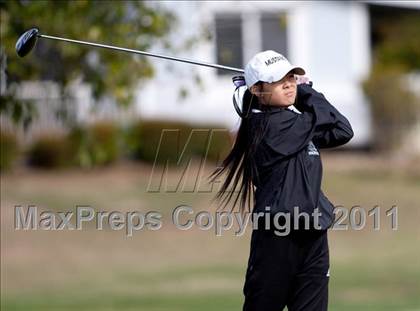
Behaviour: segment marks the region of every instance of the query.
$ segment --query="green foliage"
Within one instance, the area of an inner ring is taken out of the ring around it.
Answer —
[[[1,129],[0,134],[0,171],[2,172],[10,169],[15,161],[19,154],[19,150],[16,136],[12,132]]]
[[[9,116],[14,123],[21,123],[25,129],[27,127],[37,115],[37,111],[35,106],[33,102],[29,100],[19,100],[14,96],[9,94],[0,95],[0,114],[4,114]]]
[[[374,145],[377,149],[389,149],[396,148],[404,136],[404,133],[409,129],[417,122],[418,114],[420,110],[419,99],[411,92],[407,88],[404,82],[401,72],[397,70],[377,70],[372,72],[368,80],[364,82],[363,87],[365,92],[369,98],[373,117]]]
[[[226,128],[221,127],[216,125],[208,125],[207,128],[213,129],[210,146],[207,152],[207,159],[216,162],[222,161],[228,154],[233,147],[234,139]]]
[[[113,121],[102,120],[89,125],[73,127],[68,134],[49,133],[39,136],[29,149],[27,153],[28,163],[33,166],[43,168],[58,168],[75,166],[86,168],[109,165],[116,162],[123,156],[128,156],[134,159],[153,163],[162,164],[176,165],[179,159],[184,164],[193,157],[218,162],[227,155],[232,147],[233,139],[225,128],[212,124],[198,126],[181,122],[162,120],[147,121],[139,120],[129,125],[124,131]]]
[[[232,139],[227,130],[215,125],[210,124],[206,125],[195,125],[182,122],[162,120],[152,120],[154,121],[139,120],[129,127],[126,134],[126,142],[131,155],[136,159],[152,162],[156,160],[158,164],[164,164],[167,160],[171,164],[176,164],[178,160],[182,161],[187,160],[191,157],[197,157],[204,158],[207,151],[207,159],[213,161],[217,161],[228,153],[231,147]]]
[[[139,80],[150,78],[153,74],[153,70],[147,58],[125,53],[87,47],[44,39],[38,40],[37,45],[32,52],[23,59],[19,58],[15,51],[15,44],[19,36],[28,29],[35,26],[39,27],[41,33],[88,41],[104,43],[147,51],[156,39],[165,41],[165,36],[177,21],[172,13],[159,9],[153,8],[145,2],[141,1],[26,1],[20,0],[8,1],[0,0],[1,25],[0,29],[1,41],[0,53],[7,62],[7,82],[10,84],[27,80],[54,80],[63,90],[73,79],[80,78],[92,87],[93,96],[98,99],[105,95],[114,97],[119,105],[125,106],[131,103],[133,96],[133,92]],[[13,100],[15,92],[8,92],[8,97],[2,94],[1,107],[8,101]],[[10,110],[1,109],[2,114]],[[165,45],[170,46],[167,41]]]
[[[50,133],[44,134],[38,137],[28,150],[28,163],[32,166],[48,169],[53,169],[67,167],[71,165],[74,161],[74,149],[67,136],[68,135],[53,133],[55,134]]]
[[[120,134],[117,126],[112,121],[100,121],[86,127],[74,127],[70,133],[69,138],[75,148],[76,156],[75,160],[77,165],[87,168],[95,166],[109,165],[119,159],[121,147],[119,141]]]
[[[396,149],[407,131],[417,122],[420,109],[420,99],[408,88],[404,79],[408,73],[420,72],[420,23],[420,14],[412,13],[390,23],[388,18],[377,22],[376,29],[379,42],[373,53],[373,65],[370,75],[362,84],[363,88],[369,99],[373,116],[374,146],[378,149],[387,150]]]
[[[399,68],[399,70],[405,72],[415,70],[420,70],[420,13],[412,13],[390,23],[388,19],[380,22],[377,28],[378,35],[381,39],[381,43],[377,47],[374,52],[374,56],[375,66],[387,68]]]
[[[190,128],[183,123],[179,122],[159,120],[150,121],[140,120],[129,129],[128,140],[129,150],[131,150],[135,158],[150,162],[154,162],[159,146],[159,154],[161,159],[169,159],[169,161],[173,163],[177,161],[182,143],[186,141]],[[163,129],[168,130],[179,130],[179,140],[171,139],[166,141],[162,144],[159,145]]]

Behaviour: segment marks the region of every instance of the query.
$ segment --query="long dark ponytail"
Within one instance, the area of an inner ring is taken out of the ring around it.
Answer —
[[[254,154],[259,143],[266,129],[267,119],[268,114],[264,112],[264,108],[260,103],[257,96],[253,95],[249,90],[246,90],[243,96],[242,113],[241,122],[235,140],[233,147],[228,155],[222,162],[222,166],[213,171],[209,178],[213,182],[226,171],[227,176],[218,192],[213,200],[217,199],[220,203],[219,207],[225,208],[232,198],[241,177],[242,178],[238,192],[232,207],[231,213],[240,197],[240,211],[242,214],[254,204],[255,193],[254,182],[258,180],[258,173],[256,166]],[[253,108],[261,110],[261,113],[252,113]]]

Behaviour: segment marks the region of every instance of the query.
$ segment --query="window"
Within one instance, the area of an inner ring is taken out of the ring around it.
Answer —
[[[256,52],[266,50],[274,50],[288,57],[287,40],[287,16],[285,11],[280,12],[261,12],[252,21],[242,17],[241,14],[225,13],[219,13],[215,15],[215,34],[216,54],[217,64],[240,68],[244,68],[244,48],[248,51]],[[244,39],[242,31],[244,25],[244,29],[250,29],[255,32],[246,38],[246,47],[244,47]],[[222,75],[231,74],[229,71],[217,69],[217,74]],[[260,24],[255,27],[255,22]]]
[[[242,20],[240,14],[218,14],[215,18],[216,47],[217,60],[217,64],[239,68],[243,68],[242,37]],[[217,69],[217,75],[231,74],[229,71]]]
[[[261,13],[261,30],[262,46],[262,50],[273,50],[280,53],[286,57],[288,57],[287,42],[287,24],[286,15],[283,11],[279,13]]]

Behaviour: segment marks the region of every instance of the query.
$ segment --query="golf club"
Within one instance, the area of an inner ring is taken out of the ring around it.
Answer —
[[[218,64],[214,64],[187,59],[151,53],[143,51],[125,48],[102,44],[83,41],[64,38],[46,35],[40,33],[38,28],[35,27],[28,30],[21,35],[18,40],[16,44],[16,51],[19,56],[23,57],[30,53],[35,46],[38,38],[42,38],[61,41],[102,48],[137,54],[172,60],[186,63],[209,67],[241,73],[245,73],[243,69],[220,65]]]

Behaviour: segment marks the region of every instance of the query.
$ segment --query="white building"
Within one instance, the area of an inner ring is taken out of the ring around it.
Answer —
[[[168,1],[153,3],[170,9],[179,16],[180,27],[173,31],[170,40],[175,45],[194,35],[201,36],[203,28],[208,27],[212,36],[208,41],[201,41],[191,49],[173,56],[182,57],[235,67],[243,68],[248,60],[257,52],[268,49],[273,49],[285,55],[291,63],[302,66],[313,83],[313,87],[319,91],[349,119],[356,133],[349,146],[366,146],[371,136],[371,121],[369,107],[363,94],[360,83],[369,73],[371,62],[371,37],[369,4],[393,6],[400,8],[420,9],[420,2],[410,1],[391,2],[387,1],[336,1],[297,2],[287,1]],[[220,72],[215,69],[158,59],[151,59],[157,70],[156,78],[140,86],[136,107],[141,116],[147,118],[167,118],[207,123],[211,122],[223,124],[233,132],[241,122],[232,105],[233,85],[231,79],[236,73],[230,72]],[[185,88],[189,94],[184,98],[179,96],[179,90]],[[164,48],[155,47],[154,51],[167,54]],[[201,81],[201,87],[194,82],[197,75]]]
[[[148,51],[179,57],[240,68],[256,53],[263,50],[272,49],[284,54],[291,63],[302,66],[313,83],[313,87],[320,92],[348,118],[352,125],[355,135],[348,145],[352,147],[368,146],[372,135],[370,110],[360,84],[369,74],[374,43],[372,25],[375,19],[387,15],[391,20],[400,13],[420,11],[420,1],[232,1],[150,1],[149,5],[169,9],[177,15],[179,23],[171,32],[168,38],[173,48],[170,52],[160,43]],[[107,115],[119,120],[135,117],[183,120],[197,123],[222,125],[234,132],[241,122],[233,107],[232,98],[234,87],[231,79],[237,73],[155,58],[148,59],[157,70],[154,78],[139,85],[134,107],[129,111],[119,111],[110,99],[98,106],[103,113],[89,113],[91,102],[89,88],[76,83],[77,105],[75,112],[79,121],[90,121]],[[23,98],[40,98],[47,96],[49,101],[38,107],[41,117],[32,127],[32,134],[55,125],[61,126],[50,108],[60,100],[51,83],[44,83],[41,89],[38,82],[24,84],[20,93]],[[195,37],[200,39],[186,50],[183,45]],[[416,149],[420,150],[420,139],[415,138],[410,141],[419,141]],[[413,137],[420,136],[417,130]]]

